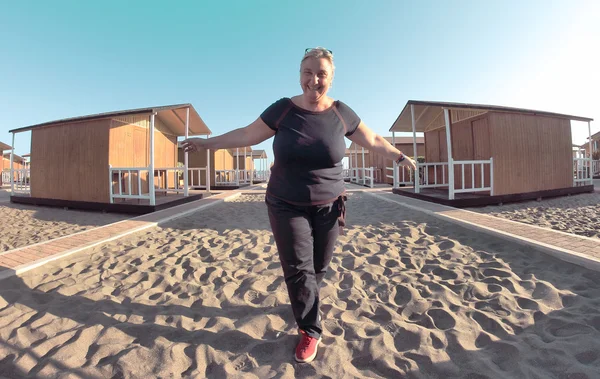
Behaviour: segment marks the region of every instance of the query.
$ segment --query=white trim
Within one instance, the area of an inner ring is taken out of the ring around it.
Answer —
[[[149,168],[148,182],[149,188],[149,202],[151,206],[155,206],[156,203],[155,199],[154,176],[154,158],[155,138],[154,133],[155,135],[155,112],[150,115],[150,143],[149,150],[150,148],[149,160],[149,164],[148,168]]]
[[[393,182],[392,188],[398,188],[399,186],[397,174],[397,164],[396,160],[393,160],[392,172],[393,174],[392,176]],[[395,132],[392,132],[392,144],[395,149]],[[386,172],[386,177],[390,178],[387,174],[387,170]],[[390,169],[388,168],[386,167],[386,169]]]
[[[451,128],[450,121],[449,112],[448,108],[444,108],[444,115],[446,127],[447,150],[448,160],[448,185],[449,191],[448,189],[449,200],[453,200],[455,198],[454,193],[455,193],[454,182],[454,166],[452,154],[451,133]]]
[[[411,119],[413,135],[413,149],[415,164],[417,165],[417,169],[415,171],[415,176],[414,189],[415,193],[420,193],[420,173],[418,169],[418,158],[416,138],[416,124],[414,114],[414,106],[415,105],[411,104]]]
[[[186,150],[184,153],[184,195],[185,197],[189,196],[189,185],[188,170],[189,166],[188,153]],[[186,107],[185,131],[185,139],[187,140],[189,136],[189,115],[190,111],[189,107]]]
[[[15,192],[14,191],[14,154],[15,138],[15,134],[13,131],[12,136],[12,141],[10,159],[10,174],[11,192],[11,196],[14,196]]]

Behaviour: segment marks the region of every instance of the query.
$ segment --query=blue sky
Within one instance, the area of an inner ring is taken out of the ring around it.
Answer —
[[[215,135],[252,123],[267,106],[281,97],[299,94],[299,63],[305,47],[324,46],[333,50],[337,69],[330,96],[348,103],[373,130],[388,137],[390,127],[408,99],[481,103],[552,111],[600,119],[600,21],[600,1],[351,1],[244,1],[196,2],[114,1],[91,2],[58,0],[51,2],[34,1],[4,2],[0,14],[0,108],[0,141],[11,144],[10,129],[62,118],[123,109],[191,102]],[[16,139],[16,154],[29,153],[30,133],[22,133]],[[587,134],[587,125],[573,122],[574,143],[583,143]],[[272,139],[258,146],[271,154]],[[598,121],[592,123],[592,132],[600,130]]]

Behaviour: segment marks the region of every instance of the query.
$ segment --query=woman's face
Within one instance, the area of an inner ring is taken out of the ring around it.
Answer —
[[[327,58],[315,58],[311,57],[302,62],[301,69],[301,76],[300,83],[305,97],[311,102],[315,102],[325,96],[329,89],[333,78],[333,70],[331,64]]]

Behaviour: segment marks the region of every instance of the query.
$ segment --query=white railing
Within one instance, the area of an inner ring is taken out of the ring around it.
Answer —
[[[429,188],[448,187],[448,162],[436,162],[434,163],[416,163],[419,170],[419,188]],[[429,177],[430,168],[433,168],[433,180]]]
[[[252,179],[253,179],[251,175],[252,175],[252,170],[239,170],[240,180],[240,184],[251,184]]]
[[[10,169],[6,170],[3,170],[2,173],[2,183],[3,185],[10,184],[11,180],[10,175]]]
[[[350,182],[357,184],[368,186],[373,188],[374,182],[376,178],[375,170],[372,166],[368,168],[349,168]]]
[[[396,167],[397,171],[396,176],[398,182],[393,184],[394,187],[401,185],[413,185],[414,181],[414,171],[410,168],[398,165]],[[386,167],[386,172],[392,172],[392,175],[387,174],[385,178],[395,179],[393,173],[393,167]]]
[[[124,167],[114,168],[109,165],[109,185],[110,203],[114,203],[114,199],[150,199],[149,187],[150,167]],[[147,192],[143,192],[145,186]]]
[[[166,193],[185,193],[184,182],[183,184],[185,168],[183,167],[172,167],[170,168],[155,168],[155,179],[158,178],[158,184],[155,184],[155,192]],[[207,189],[206,180],[206,167],[201,167],[199,168],[188,168],[188,188],[199,189]],[[202,179],[204,179],[204,184],[202,184]]]
[[[342,175],[343,179],[350,179],[352,174],[351,173],[351,169],[343,169],[342,171]]]
[[[270,170],[254,170],[254,179],[257,181],[268,181],[270,172]]]
[[[418,163],[417,166],[419,170],[419,182],[415,189],[416,194],[423,188],[437,188],[444,187],[449,189],[449,198],[454,199],[454,193],[484,192],[489,191],[491,196],[493,196],[493,158],[487,160],[475,160],[453,161],[453,185],[450,185],[450,177],[447,162]],[[488,177],[488,184],[486,187],[486,171],[489,172]],[[480,172],[479,179],[476,181],[476,172]],[[467,176],[466,169],[470,167],[470,172]],[[460,179],[460,186],[457,188],[456,184]],[[489,170],[485,170],[488,165]]]
[[[592,163],[592,176],[595,177],[600,176],[600,160],[593,160]]]
[[[593,161],[589,158],[573,158],[573,167],[574,173],[573,184],[574,188],[576,186],[588,184],[593,184],[593,180],[592,171],[594,171],[594,163],[599,161]]]
[[[461,188],[452,190],[455,193],[462,193],[477,192],[490,191],[490,195],[493,196],[493,159],[491,158],[488,160],[476,160],[454,161],[454,167],[460,166]],[[489,186],[485,186],[485,166],[489,166]],[[471,167],[470,176],[470,181],[465,180],[465,166]],[[477,166],[479,165],[480,177],[478,186],[475,179]],[[456,178],[455,176],[454,183],[456,183]],[[466,185],[470,183],[470,187]]]
[[[234,186],[239,184],[237,180],[237,170],[233,169],[228,170],[215,170],[215,185],[220,186]]]
[[[13,193],[21,195],[30,195],[30,169],[15,169],[14,172],[13,191]],[[10,169],[8,172],[8,178],[10,183]]]
[[[374,167],[369,167],[371,168],[367,168],[363,169],[363,173],[364,177],[363,184],[366,185],[368,181],[368,187],[373,188],[374,186],[374,179],[375,181],[374,172]]]
[[[195,189],[210,189],[210,183],[206,183],[207,179],[207,167],[191,168],[188,167],[188,187]],[[202,179],[204,179],[205,184],[202,184]]]

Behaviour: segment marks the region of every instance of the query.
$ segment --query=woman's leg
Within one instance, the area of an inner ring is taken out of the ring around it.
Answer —
[[[313,237],[314,271],[315,269],[317,283],[319,288],[327,271],[329,264],[331,261],[340,230],[338,223],[339,212],[338,207],[339,200],[330,205],[317,207],[312,217]]]
[[[295,206],[266,195],[266,201],[270,222],[283,271],[295,319],[299,327],[312,337],[319,338],[321,331],[317,321],[318,310],[318,288],[313,258],[314,253],[311,220],[311,215],[308,207]]]

